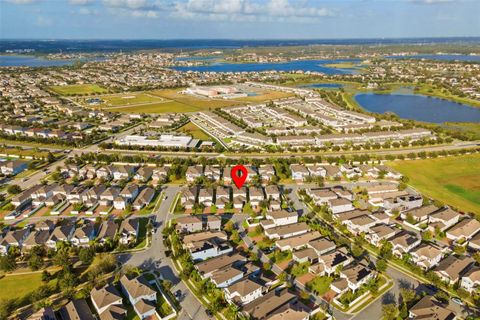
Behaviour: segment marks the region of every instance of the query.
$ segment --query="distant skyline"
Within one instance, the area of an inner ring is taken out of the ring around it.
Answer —
[[[472,0],[334,0],[192,0],[0,0],[0,39],[7,39],[220,39],[283,39],[390,38],[454,37],[480,37],[480,1]]]

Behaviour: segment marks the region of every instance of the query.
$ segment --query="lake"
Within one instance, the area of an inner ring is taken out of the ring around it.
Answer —
[[[60,66],[73,65],[76,60],[66,59],[60,60],[56,60],[45,59],[40,57],[24,55],[0,55],[0,67],[17,67],[21,66],[32,67],[49,67]],[[81,59],[81,61],[103,61],[105,58],[93,58],[91,59]]]
[[[403,118],[432,123],[455,122],[480,122],[480,108],[476,108],[471,106],[437,98],[414,94],[386,94],[360,93],[355,95],[355,99],[361,107],[371,112],[380,113],[392,112]]]
[[[345,86],[343,84],[335,83],[311,83],[313,84],[308,84],[299,86],[299,87],[304,88],[312,88],[329,89],[339,89]]]
[[[421,55],[401,56],[389,56],[386,58],[399,59],[426,59],[430,60],[451,61],[474,62],[480,62],[480,55],[463,55],[441,54],[419,54]]]
[[[356,59],[345,59],[341,60],[302,60],[279,63],[231,63],[215,62],[209,65],[197,66],[181,66],[173,67],[173,69],[181,71],[217,72],[251,72],[272,71],[270,70],[287,72],[300,70],[305,72],[309,71],[314,72],[321,72],[327,74],[352,74],[356,72],[356,69],[342,69],[327,67],[326,64],[346,62],[359,62],[362,60]]]

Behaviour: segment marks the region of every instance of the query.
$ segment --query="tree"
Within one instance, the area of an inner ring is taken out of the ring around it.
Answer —
[[[44,262],[42,257],[38,254],[36,253],[32,253],[29,258],[28,261],[28,265],[31,270],[34,271],[38,270],[42,267]]]
[[[385,272],[387,268],[387,264],[385,260],[383,259],[379,259],[378,261],[377,259],[376,267],[377,271],[381,273]]]
[[[84,264],[89,264],[93,261],[95,254],[95,252],[93,248],[91,247],[84,247],[80,249],[79,253],[79,257],[80,261]]]
[[[385,320],[395,320],[399,310],[398,309],[397,305],[394,303],[390,303],[386,304],[383,304],[382,307],[382,313]]]
[[[15,256],[8,254],[9,255],[0,256],[0,270],[7,272],[13,271],[16,267],[16,265]]]
[[[400,294],[404,303],[408,305],[413,301],[417,299],[417,295],[415,291],[415,290],[408,288],[400,288]]]
[[[380,248],[380,256],[385,259],[390,259],[392,256],[392,250],[393,246],[391,242],[386,241],[385,240]]]
[[[7,188],[7,192],[12,195],[15,195],[21,193],[22,191],[21,187],[17,185],[13,184],[11,185]]]

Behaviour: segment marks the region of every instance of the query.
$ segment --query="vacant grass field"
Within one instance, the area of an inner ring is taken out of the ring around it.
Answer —
[[[41,277],[42,273],[40,272],[36,273],[19,275],[7,275],[0,280],[0,300],[5,299],[10,299],[19,298],[35,290],[42,285]]]
[[[211,139],[209,135],[208,135],[198,127],[194,124],[192,122],[188,122],[187,124],[179,128],[177,131],[180,132],[190,135],[195,139],[205,140],[209,140]]]
[[[105,93],[109,91],[108,90],[97,85],[93,84],[83,84],[79,85],[75,85],[55,86],[51,86],[50,89],[55,92],[61,95],[87,94],[101,93]]]
[[[397,161],[388,163],[388,165],[410,178],[410,184],[422,193],[444,203],[455,207],[462,211],[480,214],[480,154],[475,154],[456,157],[443,158],[409,161]]]
[[[292,96],[292,94],[274,91],[264,91],[255,96],[240,98],[231,100],[202,98],[197,97],[180,93],[181,89],[165,89],[161,90],[153,90],[151,91],[104,95],[99,97],[106,102],[93,107],[110,110],[115,112],[136,113],[164,113],[187,112],[195,112],[231,106],[240,105],[247,103],[259,103],[271,100]],[[82,99],[84,104],[87,99]]]

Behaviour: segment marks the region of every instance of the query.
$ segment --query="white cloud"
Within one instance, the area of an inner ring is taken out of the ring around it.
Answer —
[[[37,16],[35,23],[35,25],[36,25],[40,27],[45,27],[52,26],[53,24],[53,22],[50,18],[42,16]]]
[[[69,0],[69,3],[72,5],[85,6],[90,5],[96,2],[96,0]]]
[[[228,21],[228,20],[237,21],[252,21],[293,20],[310,20],[322,17],[331,16],[334,14],[325,8],[309,6],[303,1],[296,1],[294,6],[289,0],[270,0],[267,2],[261,3],[250,0],[225,0],[221,1],[211,0],[188,0],[185,2],[179,2],[175,5],[173,13],[174,16],[186,19],[198,19]]]
[[[435,4],[450,3],[455,1],[453,0],[410,0],[410,2],[412,2],[420,4]]]

